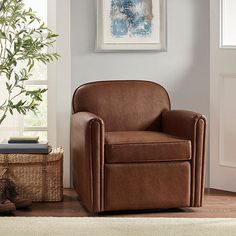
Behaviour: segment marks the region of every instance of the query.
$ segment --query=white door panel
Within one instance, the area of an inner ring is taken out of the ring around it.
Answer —
[[[210,126],[210,187],[213,188],[231,191],[236,191],[236,52],[235,48],[228,46],[220,47],[220,40],[222,37],[220,28],[221,26],[221,3],[223,7],[224,0],[211,0],[211,83],[210,87],[211,89],[211,96],[210,107],[211,111]],[[226,0],[229,5],[231,0]],[[236,28],[236,21],[235,26]]]

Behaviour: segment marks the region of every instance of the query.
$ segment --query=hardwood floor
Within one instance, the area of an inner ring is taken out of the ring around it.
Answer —
[[[205,218],[217,218],[215,217],[224,218],[236,218],[236,193],[229,192],[210,189],[212,190],[206,190],[205,194],[202,208],[189,208],[175,209],[160,211],[162,210],[148,211],[139,211],[112,213],[101,214],[94,216],[103,217],[170,217]],[[42,216],[44,217],[48,216],[65,217],[84,217],[93,216],[86,211],[78,200],[77,194],[71,189],[64,189],[64,201],[57,203],[34,203],[31,209],[26,210],[16,211],[6,216],[26,216],[24,217],[33,216]]]

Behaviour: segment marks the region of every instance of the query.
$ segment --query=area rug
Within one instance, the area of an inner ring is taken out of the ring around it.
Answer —
[[[92,218],[45,218],[38,217],[28,218],[12,217],[6,218],[2,217],[0,220],[0,235],[6,236],[10,235],[19,236],[17,235],[32,236],[45,236],[59,236],[63,235],[68,236],[89,236],[93,235],[100,236],[155,236],[153,235],[162,236],[213,236],[236,236],[236,219],[225,219],[213,218],[209,219],[177,218],[109,218],[105,217],[97,218],[96,217]]]

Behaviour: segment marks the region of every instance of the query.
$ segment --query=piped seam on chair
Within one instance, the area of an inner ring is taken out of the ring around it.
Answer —
[[[204,122],[206,120],[204,116],[200,115],[197,112],[193,118],[195,120],[194,123],[194,143],[193,148],[192,165],[192,170],[191,191],[191,206],[195,206],[195,202],[196,186],[196,165],[197,149],[196,150],[197,144],[197,134],[198,136],[197,127],[198,123],[201,118]]]
[[[192,154],[192,158],[191,173],[192,171],[191,176],[191,204],[189,205],[194,206],[195,200],[195,176],[196,172],[195,174],[196,169],[195,171],[196,165],[195,166],[196,162],[196,146],[197,142],[196,144],[197,134],[197,123],[199,119],[199,115],[197,114],[195,114],[192,118],[194,121],[194,132],[193,139],[194,143],[192,148],[193,148]]]
[[[89,154],[89,162],[90,168],[89,166],[90,172],[90,177],[91,181],[90,186],[91,199],[92,205],[92,211],[94,211],[94,204],[93,187],[93,181],[94,183],[93,176],[93,140],[92,129],[92,125],[90,121],[89,123],[89,133],[90,137],[89,138],[90,142],[88,143],[90,143]]]
[[[91,150],[93,151],[93,141],[94,143],[92,132],[92,127],[95,122],[96,122],[99,124],[100,134],[100,155],[99,153],[100,159],[100,184],[99,182],[100,190],[100,207],[99,211],[104,211],[104,202],[103,198],[104,194],[103,195],[104,186],[103,188],[104,184],[103,171],[104,167],[103,166],[104,164],[102,159],[103,153],[102,142],[103,144],[102,135],[103,131],[102,129],[103,123],[100,119],[96,118],[93,118],[90,122],[89,124],[91,136],[91,143],[92,141]],[[92,200],[93,210],[95,213],[95,195],[93,191],[94,189],[94,184],[95,182],[94,171],[92,171],[92,181],[91,188]],[[91,170],[93,170],[93,152],[92,153],[91,159],[92,161],[92,166]]]
[[[120,165],[127,164],[150,164],[165,163],[181,162],[189,162],[192,160],[190,159],[173,159],[171,160],[150,160],[146,161],[144,160],[136,161],[136,160],[132,162],[123,162],[125,161],[119,162],[107,162],[104,164],[122,164]]]
[[[134,145],[155,145],[164,144],[168,144],[172,145],[182,143],[186,143],[186,141],[191,144],[191,141],[189,140],[184,140],[182,141],[166,142],[154,142],[142,143],[144,142],[140,143],[142,142],[138,143],[127,143],[111,144],[107,143],[104,145],[115,146],[120,146],[127,145],[125,146]]]
[[[205,173],[206,157],[206,150],[207,134],[207,121],[205,117],[203,117],[204,125],[205,123],[204,128],[204,137],[203,144],[204,148],[203,151],[202,155],[203,153],[203,159],[204,157],[203,161],[202,170],[203,168],[202,173],[202,182],[201,195],[202,197],[204,193],[204,189]],[[202,205],[202,199],[204,198],[201,198],[201,200],[200,204]]]
[[[204,177],[206,157],[205,158],[206,153],[205,155],[206,145],[206,119],[205,117],[201,117],[198,121],[198,123],[201,119],[202,120],[204,125],[203,136],[202,144],[203,148],[201,151],[202,164],[201,167],[201,178],[200,195],[200,201],[199,203],[201,207],[202,204],[202,199],[204,187],[204,179],[205,179]],[[196,202],[195,204],[197,204]]]

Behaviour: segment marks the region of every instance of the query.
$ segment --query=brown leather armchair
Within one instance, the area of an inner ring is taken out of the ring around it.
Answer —
[[[107,211],[186,207],[200,207],[202,203],[204,180],[206,121],[205,117],[195,112],[171,110],[169,97],[165,89],[159,85],[149,81],[108,81],[85,84],[81,86],[75,91],[73,99],[73,111],[71,123],[71,149],[73,161],[73,185],[79,195],[84,206],[91,212],[97,213]]]

